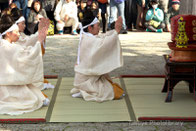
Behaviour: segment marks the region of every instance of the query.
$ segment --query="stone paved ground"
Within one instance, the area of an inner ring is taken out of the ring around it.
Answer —
[[[151,74],[157,75],[164,74],[163,70],[164,68],[164,61],[162,57],[163,54],[168,54],[170,51],[167,46],[167,42],[170,41],[170,33],[157,33],[135,32],[130,32],[126,35],[120,35],[120,38],[122,45],[124,60],[124,67],[116,70],[110,75],[117,76],[121,74],[126,74],[147,75]],[[140,122],[109,122],[107,123],[52,123],[30,124],[0,124],[0,130],[29,131],[35,130],[37,131],[41,130],[52,131],[64,131],[62,130],[71,131],[196,131],[196,126],[195,122]],[[48,36],[47,41],[46,53],[44,57],[44,63],[45,75],[50,75],[69,76],[74,77],[74,66],[76,59],[77,52],[78,36],[65,35],[61,36]]]

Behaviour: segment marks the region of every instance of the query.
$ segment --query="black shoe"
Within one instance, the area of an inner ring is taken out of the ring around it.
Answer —
[[[128,33],[126,29],[122,29],[120,32],[120,34],[127,34]]]

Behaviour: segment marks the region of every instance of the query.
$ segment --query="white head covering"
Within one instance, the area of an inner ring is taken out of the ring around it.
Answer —
[[[19,29],[17,24],[13,24],[13,25],[1,34],[0,35],[0,39],[2,39],[2,36],[9,32],[13,31],[17,29]]]
[[[89,35],[89,33],[85,32],[84,33],[84,29],[88,27],[89,26],[93,25],[99,22],[98,18],[96,16],[93,21],[89,24],[83,27],[81,23],[79,26],[80,30],[80,36],[78,48],[78,53],[77,60],[77,64],[79,64],[80,58],[80,50],[82,35],[85,34]]]
[[[16,24],[21,23],[19,22],[25,21],[25,19],[22,15],[16,22]]]

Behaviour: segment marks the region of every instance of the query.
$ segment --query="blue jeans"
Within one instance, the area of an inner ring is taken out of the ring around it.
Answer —
[[[118,15],[122,17],[123,23],[123,29],[126,29],[125,18],[124,12],[125,8],[125,1],[121,3],[117,3],[113,0],[110,0],[110,11],[109,22],[108,27],[110,27],[111,23],[113,23],[114,22],[117,15],[116,10],[117,8],[118,12]]]
[[[24,16],[26,20],[27,20],[29,13],[27,6],[28,0],[13,0],[13,1],[17,6],[19,9],[22,9],[23,16]]]

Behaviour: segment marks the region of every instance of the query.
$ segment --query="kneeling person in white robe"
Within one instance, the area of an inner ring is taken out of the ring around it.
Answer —
[[[123,65],[123,61],[120,42],[118,36],[119,33],[122,27],[122,19],[123,18],[119,17],[115,25],[115,30],[110,31],[105,34],[98,35],[100,28],[98,19],[92,15],[89,11],[87,15],[86,13],[86,18],[84,15],[84,20],[82,23],[83,27],[81,27],[79,47],[78,50],[78,56],[77,63],[75,66],[75,72],[74,87],[71,91],[72,97],[83,97],[84,100],[89,101],[94,101],[101,102],[109,100],[118,99],[122,97],[124,92],[123,91],[118,84],[112,82],[108,74],[113,70],[122,66]]]
[[[24,31],[26,26],[25,23],[25,19],[22,14],[22,11],[20,9],[16,8],[15,8],[11,10],[11,15],[15,21],[19,28],[19,30],[20,36],[18,41],[14,43],[19,44],[22,46],[33,46],[37,43],[38,39],[38,32],[34,33],[36,34],[32,34],[29,36],[24,33]],[[44,87],[42,82],[40,83],[36,83],[35,82],[36,86],[40,85],[41,90],[52,88],[54,88],[54,84],[53,86],[49,81],[44,78]],[[42,55],[46,54],[45,53],[45,39],[43,43],[41,43]]]
[[[0,23],[0,57],[1,61],[0,68],[1,68],[0,73],[0,110],[0,114],[19,115],[27,112],[31,112],[38,109],[44,105],[46,98],[39,88],[32,84],[33,83],[43,82],[43,66],[41,46],[40,45],[46,36],[47,27],[49,23],[43,20],[40,24],[40,29],[39,34],[38,41],[32,48],[31,46],[25,47],[14,43],[19,39],[19,32],[18,25],[14,24],[14,20],[8,15],[6,15],[1,18]]]

